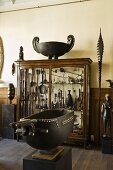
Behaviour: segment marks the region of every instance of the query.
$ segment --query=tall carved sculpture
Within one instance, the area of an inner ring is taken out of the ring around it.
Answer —
[[[98,101],[99,99],[98,112],[99,112],[98,117],[98,140],[100,137],[100,122],[101,108],[100,102],[101,98],[101,82],[102,68],[102,62],[104,49],[104,45],[102,36],[101,31],[101,27],[100,29],[100,33],[99,38],[97,44],[97,49],[98,63],[98,74],[99,88],[99,96]]]

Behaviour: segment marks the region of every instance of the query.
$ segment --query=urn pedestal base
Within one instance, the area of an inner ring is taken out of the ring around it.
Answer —
[[[12,128],[8,125],[12,122],[15,122],[16,120],[16,105],[12,104],[2,104],[2,137],[5,138],[12,139],[16,139],[16,136],[15,129]]]
[[[58,146],[58,147],[49,151],[42,151],[38,150],[37,152],[32,155],[32,158],[38,159],[36,158],[42,159],[51,160],[55,159],[63,152],[64,148],[63,146]]]
[[[69,147],[65,147],[64,150],[56,159],[52,160],[40,159],[36,159],[32,158],[33,153],[29,155],[23,159],[23,170],[39,170],[37,169],[42,170],[72,170],[72,149]]]

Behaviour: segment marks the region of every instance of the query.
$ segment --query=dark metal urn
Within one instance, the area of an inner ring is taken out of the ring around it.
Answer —
[[[58,57],[63,55],[68,52],[73,48],[75,41],[75,39],[73,35],[69,35],[67,38],[67,43],[54,41],[45,42],[39,43],[39,37],[34,37],[32,42],[34,50],[38,53],[42,53],[41,54],[48,57],[48,59],[50,59],[55,58],[53,59],[58,59]]]
[[[70,110],[46,110],[41,112],[30,116],[22,119],[19,121],[15,123],[11,123],[14,128],[15,126],[20,129],[21,127],[22,131],[22,134],[24,139],[31,147],[42,150],[48,150],[53,149],[58,146],[62,144],[67,138],[70,132],[72,132],[74,120],[74,112]]]

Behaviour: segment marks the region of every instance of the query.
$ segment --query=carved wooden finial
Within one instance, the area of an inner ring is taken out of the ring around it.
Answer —
[[[104,45],[101,32],[101,27],[100,29],[100,33],[99,38],[97,44],[97,49],[98,61],[102,61],[103,54],[104,50]]]
[[[21,45],[19,55],[19,60],[24,60],[24,58],[23,47]]]
[[[16,74],[15,73],[15,63],[13,63],[12,66],[12,75]]]
[[[102,65],[102,61],[104,49],[104,45],[102,36],[101,31],[101,27],[100,29],[100,33],[99,38],[97,44],[97,52],[98,60],[99,74],[99,81],[101,81],[101,75]]]

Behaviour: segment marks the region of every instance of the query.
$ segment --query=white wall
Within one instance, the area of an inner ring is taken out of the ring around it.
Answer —
[[[93,60],[92,68],[91,87],[98,87],[98,70],[97,43],[99,35],[100,26],[102,30],[102,35],[104,42],[105,49],[104,50],[103,60],[102,83],[102,87],[108,87],[108,83],[104,80],[109,79],[113,79],[113,18],[113,12],[112,8],[113,4],[113,0],[94,0],[72,4],[53,7],[39,8],[20,11],[1,13],[0,16],[0,36],[2,37],[4,45],[4,65],[2,75],[2,80],[4,81],[4,85],[6,85],[10,82],[14,83],[16,87],[16,75],[12,76],[11,72],[12,68],[11,67],[13,62],[18,59],[19,55],[19,49],[22,45],[24,49],[24,59],[28,60],[29,59],[48,59],[41,55],[37,54],[34,50],[32,46],[32,40],[35,36],[39,36],[40,42],[53,40],[67,42],[67,37],[69,34],[73,34],[76,40],[74,48],[70,52],[60,58],[71,58],[88,57]]]

